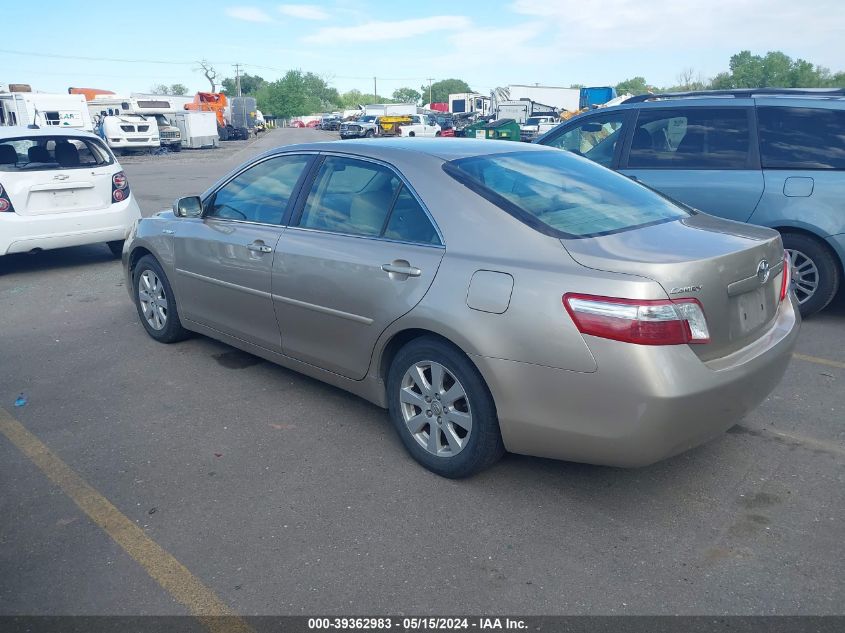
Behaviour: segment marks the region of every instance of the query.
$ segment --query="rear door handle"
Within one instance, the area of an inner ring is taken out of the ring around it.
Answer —
[[[388,264],[383,264],[381,267],[382,271],[392,274],[402,275],[408,277],[420,277],[422,271],[418,268],[405,264],[406,265]]]
[[[248,244],[247,249],[253,252],[264,253],[271,253],[273,249],[269,246],[265,245],[261,240]]]

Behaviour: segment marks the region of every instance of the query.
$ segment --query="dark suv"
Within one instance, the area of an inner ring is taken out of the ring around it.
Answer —
[[[761,89],[643,95],[631,98],[619,105],[587,112],[556,127],[535,142],[568,150],[627,175],[701,211],[734,220],[767,226],[779,230],[792,261],[793,285],[803,316],[822,310],[833,298],[839,287],[845,260],[845,90]]]

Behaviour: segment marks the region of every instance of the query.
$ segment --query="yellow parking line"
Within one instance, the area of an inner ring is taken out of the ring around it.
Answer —
[[[823,358],[797,353],[793,353],[793,357],[797,359],[818,364],[837,368],[841,369],[845,369],[845,362],[834,361]]]
[[[35,436],[26,429],[6,411],[0,407],[0,431],[54,483],[65,492],[89,518],[101,528],[149,574],[156,582],[182,604],[213,633],[251,633],[252,629],[184,566],[178,560],[147,536],[144,531],[122,513],[102,495],[66,464]]]

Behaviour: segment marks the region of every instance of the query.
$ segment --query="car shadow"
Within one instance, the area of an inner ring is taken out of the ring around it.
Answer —
[[[34,253],[11,254],[0,257],[0,276],[18,273],[25,273],[74,267],[107,262],[118,262],[105,244],[88,245],[48,250]]]

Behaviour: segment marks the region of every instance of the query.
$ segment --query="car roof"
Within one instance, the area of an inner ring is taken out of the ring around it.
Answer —
[[[512,141],[504,141],[461,138],[381,138],[379,139],[367,139],[345,140],[282,146],[269,151],[265,155],[296,151],[319,151],[349,153],[365,157],[386,159],[414,153],[426,155],[447,161],[476,156],[531,151],[558,151],[548,147]]]
[[[59,127],[35,127],[31,128],[26,126],[0,126],[0,139],[27,137],[54,137],[59,136],[76,137],[80,136],[94,138],[100,138],[88,131],[75,128]]]

